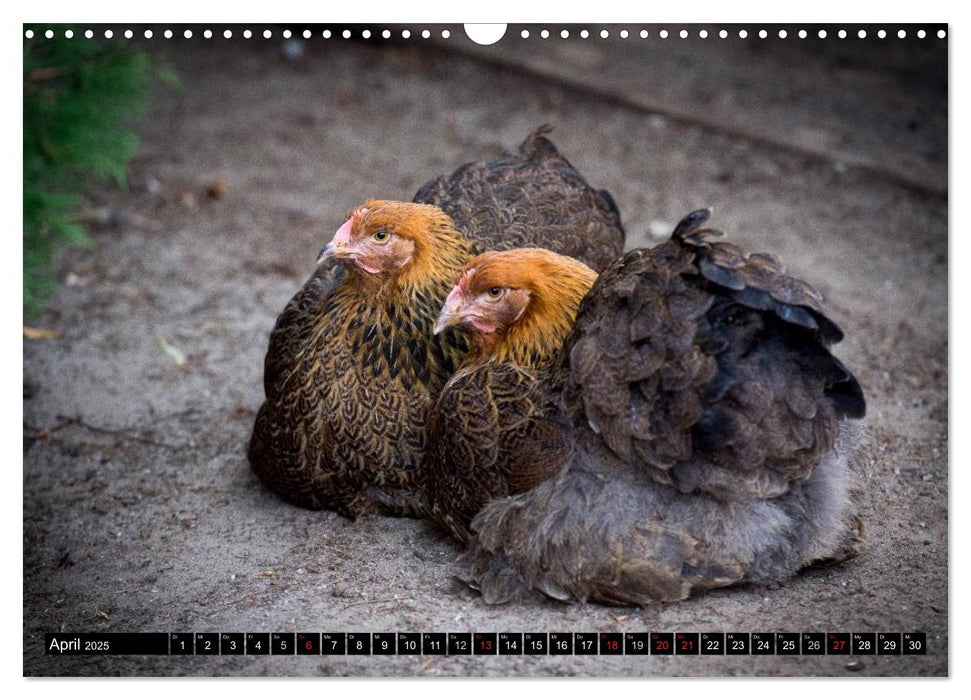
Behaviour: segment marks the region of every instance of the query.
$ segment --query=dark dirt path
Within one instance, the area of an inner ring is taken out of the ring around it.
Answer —
[[[106,190],[91,207],[109,222],[95,231],[96,247],[64,254],[57,273],[64,284],[34,325],[58,331],[57,340],[24,340],[24,672],[28,675],[798,675],[945,675],[948,670],[947,274],[946,115],[946,56],[921,54],[916,78],[890,46],[810,76],[815,96],[800,98],[799,109],[766,111],[762,119],[776,139],[817,120],[828,144],[845,123],[844,150],[871,156],[863,168],[839,159],[839,151],[808,152],[693,120],[705,110],[704,65],[739,63],[734,95],[739,124],[758,129],[758,95],[795,73],[791,86],[805,85],[811,51],[798,60],[738,43],[712,45],[706,61],[671,61],[682,87],[664,80],[665,99],[685,106],[678,119],[607,99],[584,87],[585,77],[553,84],[511,51],[489,64],[449,50],[314,40],[296,62],[283,59],[279,43],[253,40],[206,46],[199,41],[170,45],[166,55],[185,83],[182,94],[162,90],[142,131],[128,195]],[[556,144],[593,183],[614,193],[634,245],[655,243],[686,211],[709,204],[732,242],[781,255],[791,271],[816,285],[848,335],[839,352],[868,391],[872,452],[865,513],[870,549],[852,563],[807,573],[776,588],[749,587],[719,591],[684,603],[640,610],[548,603],[491,608],[450,578],[450,565],[460,549],[420,522],[377,518],[351,523],[331,513],[299,511],[266,492],[248,470],[244,449],[260,401],[263,353],[276,315],[310,272],[317,252],[351,206],[371,196],[408,199],[427,178],[516,143],[543,122],[554,122]],[[863,667],[851,671],[846,657],[637,657],[53,658],[42,655],[44,631],[926,631],[929,654],[915,657],[859,657]],[[631,95],[650,91],[635,52],[618,41],[598,45],[596,65],[618,92],[626,64]],[[883,147],[905,153],[915,185],[884,167]],[[854,118],[853,104],[883,96],[886,118]],[[205,190],[219,180],[225,195],[212,200]],[[577,62],[592,49],[570,45]],[[919,139],[908,125],[919,118]]]

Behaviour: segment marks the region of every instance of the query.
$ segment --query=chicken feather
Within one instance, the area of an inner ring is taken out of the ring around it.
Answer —
[[[430,449],[427,454],[433,520],[470,546],[460,561],[460,575],[492,604],[544,594],[558,599],[641,605],[681,599],[707,589],[746,582],[775,582],[818,560],[847,558],[859,547],[860,526],[852,499],[853,468],[859,458],[857,420],[866,414],[861,386],[828,349],[843,333],[822,312],[819,295],[806,284],[788,277],[775,257],[749,253],[715,240],[721,233],[701,228],[710,214],[703,209],[684,218],[670,240],[653,249],[634,250],[616,260],[594,282],[576,286],[578,311],[565,304],[547,310],[569,315],[572,327],[533,364],[518,365],[499,359],[524,355],[504,346],[536,340],[509,332],[485,342],[469,329],[472,352],[463,370],[445,386],[431,415]],[[511,286],[531,275],[515,265],[516,250],[500,254]],[[528,470],[533,479],[519,480],[518,469]],[[504,284],[504,278],[493,274],[489,284]]]

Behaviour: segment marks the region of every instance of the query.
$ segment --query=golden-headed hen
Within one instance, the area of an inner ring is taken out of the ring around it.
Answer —
[[[702,210],[685,217],[665,244],[626,253],[598,277],[575,261],[536,251],[488,253],[473,261],[448,297],[435,328],[464,327],[475,350],[443,390],[430,417],[428,464],[433,520],[470,546],[461,561],[462,576],[494,604],[542,593],[557,599],[640,605],[681,599],[702,590],[739,583],[777,581],[816,561],[847,558],[858,544],[859,526],[850,494],[857,428],[849,419],[863,418],[866,405],[860,385],[828,349],[843,333],[822,311],[819,295],[805,283],[785,275],[778,259],[714,240],[721,233],[702,227],[710,212]]]
[[[264,369],[265,402],[258,413],[248,453],[251,466],[268,487],[291,502],[305,507],[333,509],[352,517],[368,513],[414,515],[423,512],[424,483],[419,469],[425,444],[427,409],[445,382],[462,362],[468,346],[461,334],[450,331],[433,336],[431,325],[464,263],[480,250],[538,245],[580,257],[600,269],[623,250],[624,235],[616,206],[608,193],[592,189],[546,137],[547,127],[540,127],[516,151],[489,162],[470,163],[452,174],[426,184],[411,203],[372,200],[350,211],[331,242],[322,252],[318,268],[284,309],[271,334]]]

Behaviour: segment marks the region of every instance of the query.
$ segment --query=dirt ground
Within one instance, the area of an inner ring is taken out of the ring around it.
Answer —
[[[127,194],[107,187],[89,203],[95,246],[66,252],[58,263],[59,291],[30,325],[58,332],[57,339],[24,340],[24,675],[636,676],[948,675],[947,50],[945,41],[808,41],[610,39],[520,40],[514,27],[497,48],[477,49],[453,30],[450,41],[360,42],[321,38],[285,45],[279,40],[171,41],[163,53],[184,82],[181,92],[160,86],[151,112],[140,124],[141,145]],[[790,271],[816,285],[848,337],[837,351],[868,392],[870,449],[864,513],[870,549],[852,563],[808,572],[777,586],[719,590],[683,603],[640,609],[549,603],[489,607],[450,576],[459,547],[421,522],[375,517],[352,523],[332,513],[297,510],[264,489],[248,468],[244,450],[262,394],[262,360],[275,316],[312,270],[315,257],[350,207],[370,197],[409,199],[426,179],[518,143],[534,126],[555,123],[554,142],[592,183],[614,193],[633,246],[657,244],[685,212],[713,205],[713,220],[736,244],[781,255]],[[926,657],[52,657],[43,655],[44,632],[562,631],[637,632],[652,631],[926,631]]]

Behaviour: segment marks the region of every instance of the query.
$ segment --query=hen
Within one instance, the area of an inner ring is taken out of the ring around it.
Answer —
[[[528,136],[516,152],[509,152],[491,161],[468,163],[450,175],[437,178],[424,185],[415,196],[414,201],[438,206],[453,220],[454,224],[479,251],[500,250],[537,246],[579,259],[596,270],[601,270],[614,261],[624,248],[625,236],[616,204],[607,189],[594,190],[557,149],[547,135],[553,127],[545,124]]]
[[[264,483],[283,498],[304,507],[333,509],[352,517],[368,513],[414,515],[422,511],[423,484],[419,468],[424,449],[428,406],[461,362],[467,349],[462,335],[451,332],[433,336],[431,326],[462,265],[479,249],[540,245],[583,257],[593,266],[603,266],[623,249],[624,235],[616,208],[608,193],[593,191],[546,137],[545,126],[528,137],[518,151],[491,162],[468,164],[449,177],[440,178],[421,188],[414,203],[371,200],[350,212],[331,243],[322,252],[317,269],[280,315],[270,337],[264,370],[265,401],[258,413],[248,451],[250,464]]]
[[[778,259],[714,241],[720,232],[701,228],[710,213],[706,209],[686,216],[667,243],[626,253],[599,276],[554,254],[535,251],[488,253],[472,261],[446,302],[435,329],[464,326],[474,349],[467,364],[445,385],[431,417],[428,456],[433,520],[470,545],[462,560],[464,578],[494,604],[542,593],[557,599],[640,605],[682,599],[702,590],[741,583],[777,581],[816,561],[850,557],[858,524],[850,495],[856,428],[848,419],[863,418],[866,404],[859,383],[828,350],[843,334],[823,313],[818,294],[805,283],[785,275]]]

